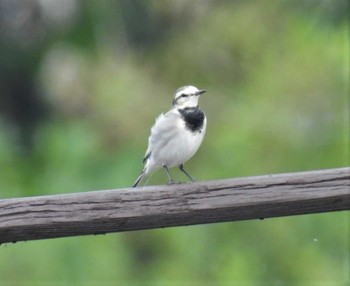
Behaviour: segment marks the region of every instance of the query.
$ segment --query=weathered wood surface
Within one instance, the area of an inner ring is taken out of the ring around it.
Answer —
[[[350,168],[335,169],[231,179],[165,186],[157,186],[68,194],[8,199],[0,200],[0,243],[81,235],[98,234],[122,231],[146,229],[162,227],[177,226],[264,218],[282,216],[346,210],[350,210]]]

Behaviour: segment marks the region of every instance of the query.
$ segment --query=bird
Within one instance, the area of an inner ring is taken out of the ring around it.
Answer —
[[[171,109],[167,112],[159,115],[151,129],[151,133],[148,139],[148,146],[143,161],[144,167],[132,187],[138,187],[142,181],[150,176],[154,172],[162,168],[164,169],[168,178],[168,184],[175,183],[169,171],[170,167],[177,167],[189,178],[192,183],[196,181],[184,168],[184,163],[188,161],[198,150],[203,140],[205,134],[207,122],[206,116],[200,108],[198,104],[199,98],[207,90],[199,89],[191,85],[186,85],[177,89],[173,98]]]

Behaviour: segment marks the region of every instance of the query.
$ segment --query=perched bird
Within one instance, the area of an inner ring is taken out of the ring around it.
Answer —
[[[189,85],[178,88],[173,99],[171,110],[166,113],[159,116],[151,130],[151,134],[148,140],[148,147],[143,162],[145,165],[143,170],[132,187],[138,186],[142,180],[150,175],[156,170],[163,167],[168,177],[170,184],[175,183],[169,172],[168,168],[177,166],[193,183],[195,180],[184,168],[184,163],[190,159],[195,154],[202,142],[206,128],[206,115],[198,108],[198,102],[200,95],[207,91],[200,90],[193,86]]]

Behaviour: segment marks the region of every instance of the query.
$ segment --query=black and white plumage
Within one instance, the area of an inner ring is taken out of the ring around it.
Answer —
[[[169,172],[168,168],[173,167],[179,167],[181,171],[185,173],[191,181],[195,181],[184,168],[183,165],[187,161],[194,155],[200,146],[204,137],[206,128],[206,115],[198,108],[198,101],[200,96],[206,90],[200,90],[193,86],[188,85],[177,89],[173,100],[172,107],[168,112],[159,116],[151,130],[151,134],[148,140],[148,147],[143,162],[145,165],[143,170],[132,187],[138,186],[142,180],[158,169],[163,167],[167,174],[170,184],[174,182]]]

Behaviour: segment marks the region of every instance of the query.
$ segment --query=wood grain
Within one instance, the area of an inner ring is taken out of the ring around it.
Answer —
[[[335,211],[350,210],[350,168],[333,169],[232,179],[163,186],[154,186],[56,195],[6,199],[0,200],[0,243],[12,242],[82,235],[86,235],[145,229],[243,220]]]

